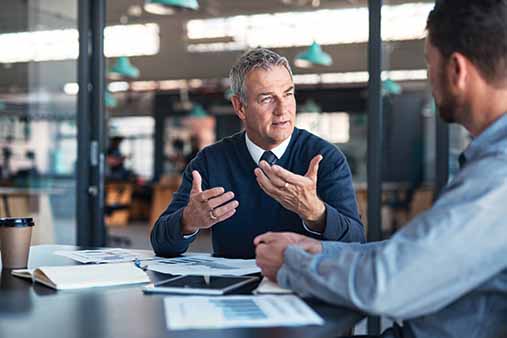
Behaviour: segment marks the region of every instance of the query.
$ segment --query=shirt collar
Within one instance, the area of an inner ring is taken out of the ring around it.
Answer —
[[[261,157],[266,150],[261,148],[252,141],[249,138],[246,132],[245,133],[245,137],[246,145],[250,154],[252,158],[258,166]],[[290,142],[291,137],[289,137],[279,145],[272,149],[271,150],[279,160],[282,157],[286,150]]]
[[[485,151],[490,149],[491,145],[503,140],[504,140],[507,127],[507,113],[505,113],[493,123],[478,136],[472,140],[472,141],[462,154],[465,162],[467,162],[471,160]]]

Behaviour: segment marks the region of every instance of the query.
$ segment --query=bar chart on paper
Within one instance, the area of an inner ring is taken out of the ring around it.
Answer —
[[[240,296],[206,297],[201,296],[191,297],[168,297],[164,299],[167,327],[172,330],[222,328],[257,327],[286,326],[323,325],[323,319],[300,299],[293,295],[275,296],[269,295],[261,296]]]

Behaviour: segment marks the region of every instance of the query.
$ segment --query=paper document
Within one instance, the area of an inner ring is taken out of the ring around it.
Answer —
[[[228,275],[237,276],[261,272],[255,263],[255,259],[235,259],[219,258],[206,255],[190,255],[188,256],[180,257],[156,260],[156,261],[148,263],[148,269],[157,272],[176,275],[197,275],[220,276]]]
[[[118,248],[113,248],[109,249],[91,250],[67,251],[55,251],[54,254],[72,259],[81,263],[112,263],[129,262],[137,259],[141,260],[158,259],[151,251],[145,250],[130,250]]]
[[[292,290],[280,287],[278,284],[271,281],[265,277],[264,277],[261,282],[258,286],[253,292],[255,294],[290,294],[294,292]]]
[[[167,297],[164,300],[166,321],[168,329],[174,330],[195,329],[255,327],[289,326],[320,325],[324,323],[323,319],[299,298],[293,295],[274,296],[269,294],[261,296],[231,296],[207,297],[203,296]]]

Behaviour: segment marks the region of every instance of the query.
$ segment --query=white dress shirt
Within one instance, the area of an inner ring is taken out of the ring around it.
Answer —
[[[245,137],[246,145],[251,156],[254,161],[258,165],[263,154],[266,150],[260,147],[250,140],[246,132],[245,133]],[[289,137],[279,145],[270,150],[279,160],[283,156],[290,142],[291,137]]]

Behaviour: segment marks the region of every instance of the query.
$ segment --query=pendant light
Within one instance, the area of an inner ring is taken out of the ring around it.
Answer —
[[[191,111],[190,110],[189,115],[190,117],[201,118],[206,117],[209,115],[202,105],[198,104],[193,104]]]
[[[199,5],[197,0],[145,0],[144,8],[146,12],[153,14],[162,15],[171,15],[175,13],[175,9],[180,9],[195,10],[199,9]]]
[[[131,64],[128,57],[124,56],[120,56],[109,72],[109,78],[119,78],[123,77],[134,78],[138,78],[140,73],[138,68]]]
[[[107,108],[113,108],[117,107],[118,104],[118,100],[108,91],[106,91],[104,97],[104,103]]]
[[[302,113],[321,113],[322,111],[321,107],[312,99],[307,99],[305,103],[303,104],[299,110]]]
[[[307,50],[296,55],[294,63],[297,67],[304,68],[308,68],[314,65],[318,65],[327,66],[331,65],[333,61],[330,55],[322,50],[319,44],[314,41],[308,48]]]
[[[401,86],[397,83],[394,81],[390,79],[385,79],[387,80],[382,81],[382,95],[399,95],[402,91]]]

